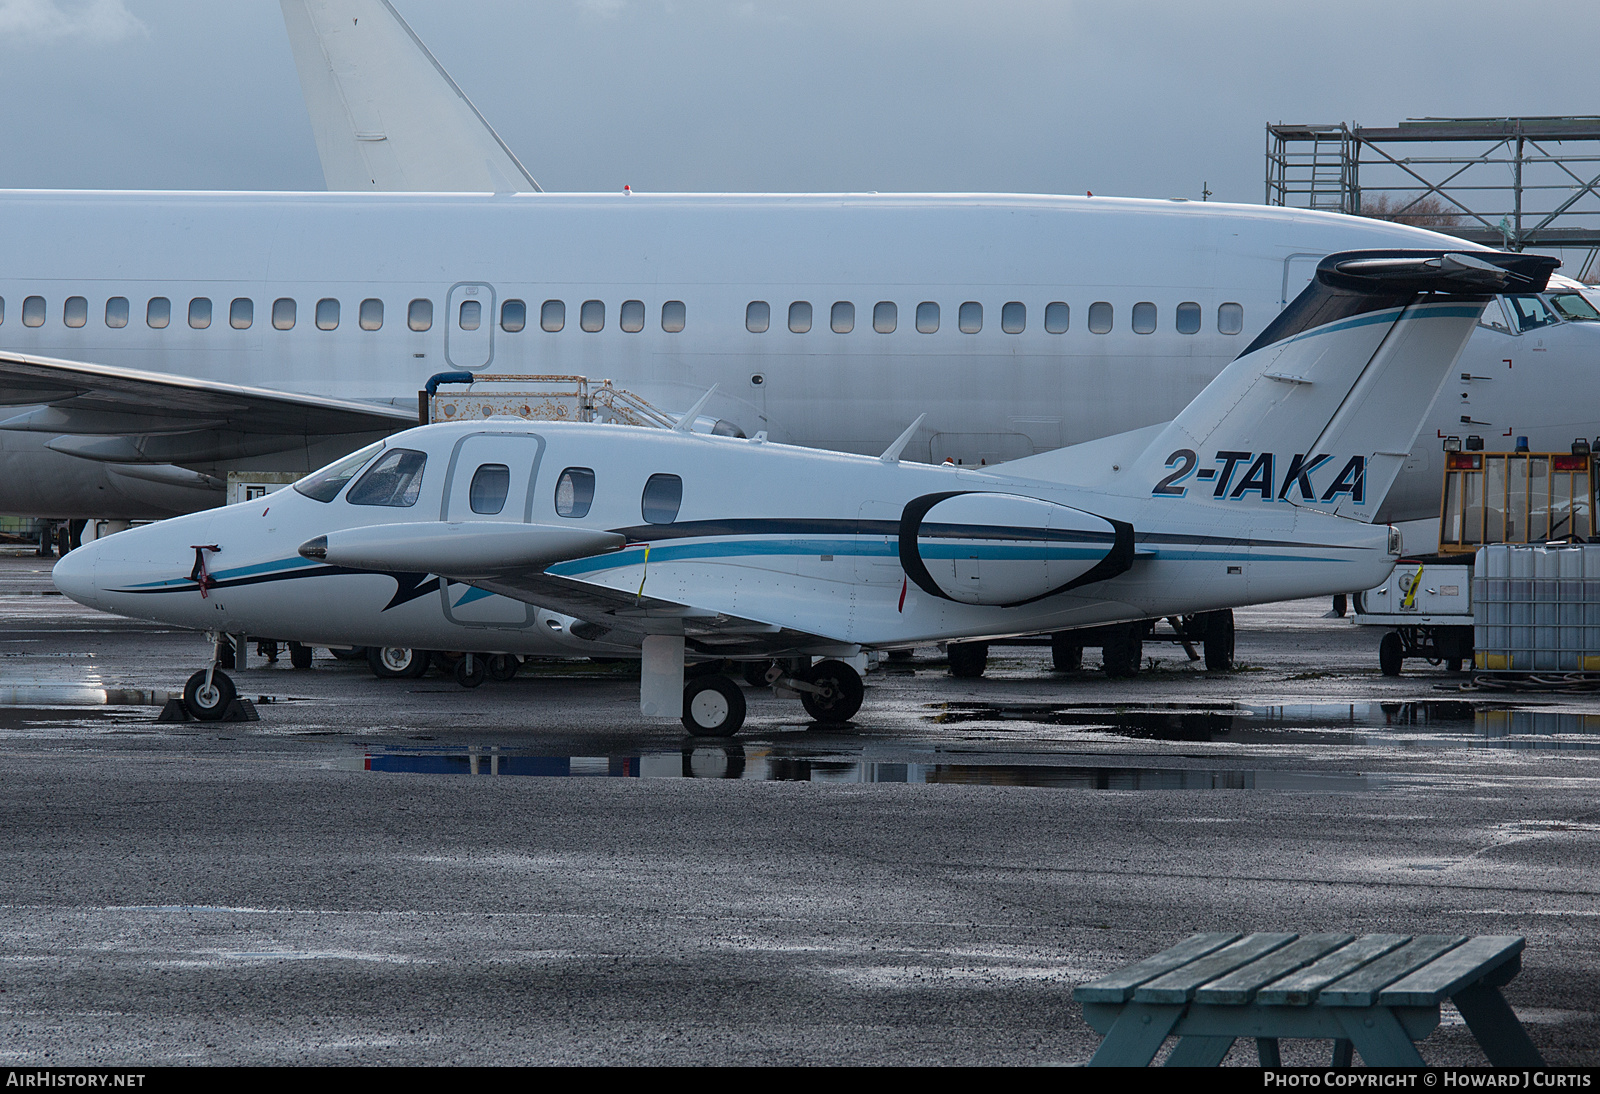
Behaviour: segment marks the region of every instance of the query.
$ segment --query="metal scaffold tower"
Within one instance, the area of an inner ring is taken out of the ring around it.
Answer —
[[[1531,247],[1600,248],[1600,116],[1576,117],[1468,118],[1415,118],[1388,129],[1349,124],[1317,125],[1267,125],[1266,204],[1375,216],[1415,224],[1472,241],[1516,251]]]

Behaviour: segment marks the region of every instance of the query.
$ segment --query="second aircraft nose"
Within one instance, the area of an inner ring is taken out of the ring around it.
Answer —
[[[72,550],[57,561],[52,571],[52,578],[58,590],[75,601],[90,607],[102,608],[95,579],[99,542],[95,541]]]

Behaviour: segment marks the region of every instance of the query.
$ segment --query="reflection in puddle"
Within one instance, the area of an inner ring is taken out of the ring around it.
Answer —
[[[1004,762],[883,762],[854,757],[783,754],[767,746],[746,748],[736,742],[688,745],[679,752],[644,753],[628,756],[535,756],[494,748],[431,752],[400,750],[368,753],[363,759],[364,770],[381,772],[568,777],[741,779],[849,784],[882,783],[979,785],[1065,789],[1159,790],[1267,789],[1341,793],[1375,790],[1413,781],[1355,773],[1311,773],[1277,770],[1237,770],[1119,766],[1089,766]]]
[[[1225,741],[1237,744],[1424,744],[1442,746],[1587,750],[1600,748],[1600,715],[1508,707],[1459,701],[1371,702],[1270,705],[1266,704],[1020,704],[948,703],[928,719],[936,723],[1009,722],[1069,727],[1132,738],[1174,741]]]

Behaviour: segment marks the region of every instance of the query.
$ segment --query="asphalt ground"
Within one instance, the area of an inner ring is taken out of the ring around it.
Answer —
[[[734,745],[688,743],[678,725],[645,722],[626,666],[551,665],[467,692],[442,676],[388,682],[322,652],[309,672],[261,662],[233,675],[261,721],[159,725],[154,705],[83,705],[82,688],[178,690],[206,652],[199,636],[100,615],[49,594],[48,562],[16,554],[0,562],[0,781],[0,1059],[6,1065],[313,1064],[1075,1064],[1099,1043],[1070,997],[1073,986],[1200,931],[1268,930],[1526,935],[1524,970],[1505,992],[1549,1063],[1600,1063],[1600,852],[1600,695],[1514,696],[1461,690],[1461,679],[1421,664],[1396,681],[1378,675],[1375,632],[1323,617],[1325,601],[1238,611],[1240,672],[1210,675],[1172,645],[1147,645],[1148,671],[1114,682],[1093,670],[1053,673],[1047,648],[996,647],[983,680],[953,680],[935,648],[869,676],[865,708],[845,732],[811,727],[796,702],[747,689],[751,717]],[[1431,1064],[1483,1064],[1469,1031],[1450,1007],[1420,1051]],[[1326,1063],[1328,1043],[1284,1042],[1285,1063]],[[1254,1045],[1238,1044],[1227,1062],[1253,1064]]]

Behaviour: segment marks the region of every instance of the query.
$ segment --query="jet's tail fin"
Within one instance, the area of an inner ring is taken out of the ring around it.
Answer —
[[[280,0],[328,189],[335,191],[520,192],[541,190],[534,179],[387,0]]]
[[[1494,293],[1501,291],[1539,292],[1558,263],[1553,257],[1487,252],[1404,251],[1343,252],[1325,258],[1305,291],[1157,436],[1118,482],[1161,498],[1188,498],[1232,505],[1290,503],[1371,522],[1416,440],[1428,409]]]

